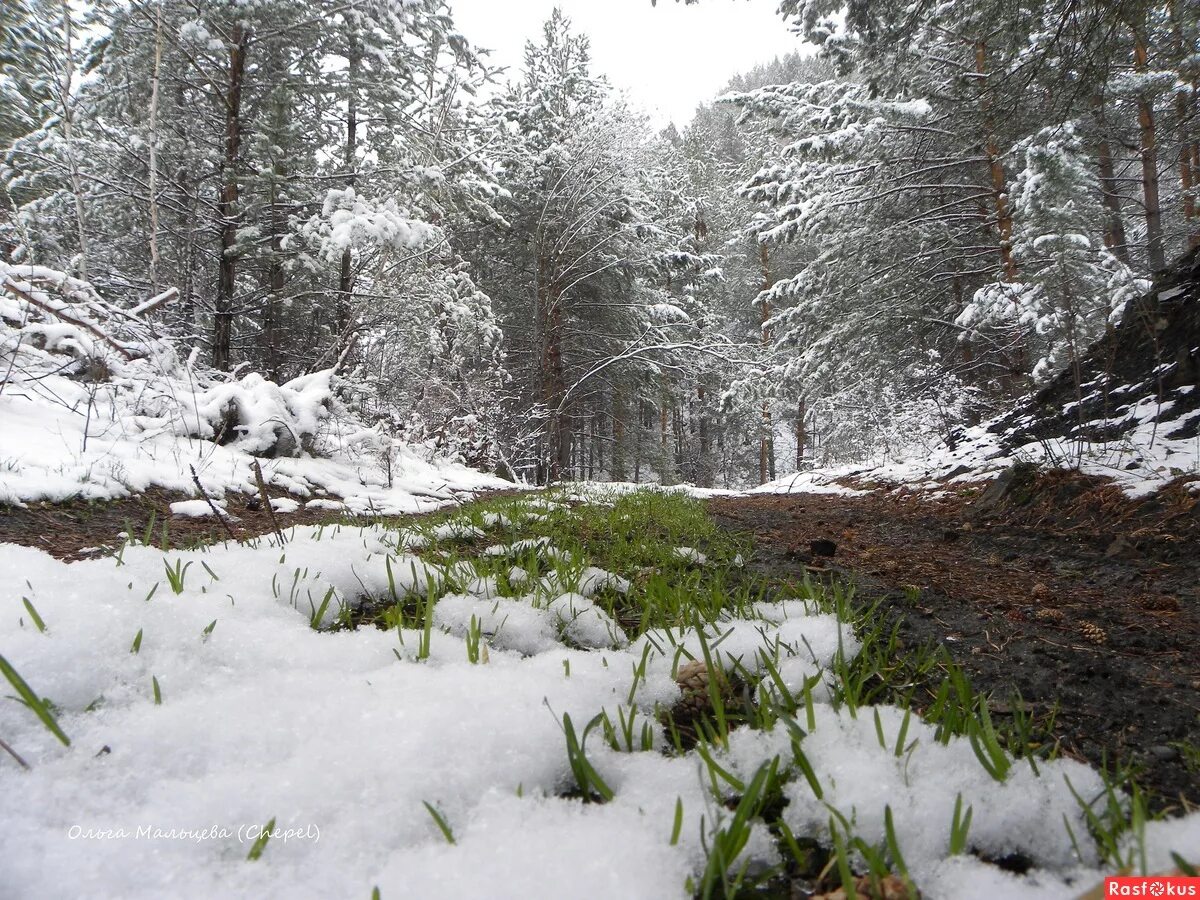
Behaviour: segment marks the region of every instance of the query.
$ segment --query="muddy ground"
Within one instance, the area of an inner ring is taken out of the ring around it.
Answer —
[[[100,555],[119,546],[126,531],[140,541],[148,537],[155,546],[185,547],[227,539],[231,535],[213,519],[171,516],[169,503],[196,498],[180,493],[152,489],[144,494],[113,501],[93,501],[75,500],[59,504],[42,502],[29,504],[24,508],[0,505],[0,543],[8,542],[37,547],[60,559],[80,559]],[[234,496],[227,509],[237,521],[229,521],[230,532],[239,540],[271,532],[274,526],[268,512],[250,496]],[[295,514],[275,514],[281,527],[329,521],[333,516],[329,510],[301,510]]]
[[[1062,753],[1097,765],[1115,760],[1136,765],[1157,810],[1200,807],[1200,768],[1187,751],[1200,745],[1200,496],[1179,483],[1142,502],[1130,501],[1098,481],[1064,473],[1039,476],[1021,472],[997,489],[962,488],[935,498],[906,491],[873,493],[864,497],[815,495],[767,496],[714,500],[709,507],[721,525],[754,534],[754,566],[771,577],[798,578],[809,568],[854,579],[859,604],[882,600],[908,647],[929,641],[943,645],[1003,715],[1018,691],[1030,713],[1046,722],[1056,709],[1051,732]]]
[[[152,489],[143,494],[114,501],[93,501],[75,500],[58,504],[43,502],[28,504],[24,509],[0,504],[0,543],[8,542],[37,547],[61,559],[72,560],[102,555],[121,545],[123,532],[128,532],[140,542],[147,538],[155,546],[189,547],[233,538],[241,540],[273,532],[276,525],[285,530],[293,526],[327,523],[334,521],[378,521],[381,517],[342,516],[331,510],[301,508],[293,513],[275,512],[274,519],[256,495],[229,495],[227,529],[212,517],[196,518],[173,516],[170,511],[171,502],[197,499],[187,494]],[[271,497],[290,497],[281,491],[271,491]],[[430,497],[429,508],[434,510],[437,500]]]

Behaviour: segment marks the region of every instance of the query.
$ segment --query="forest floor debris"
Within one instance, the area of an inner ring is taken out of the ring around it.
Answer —
[[[753,532],[756,549],[754,566],[775,576],[854,578],[861,603],[883,600],[907,645],[936,640],[947,648],[976,684],[1007,707],[1017,692],[1033,716],[1049,723],[1064,752],[1089,763],[1132,766],[1158,807],[1200,806],[1200,771],[1194,752],[1200,740],[1200,508],[1200,498],[1182,480],[1146,498],[1130,499],[1112,482],[1076,473],[1027,469],[1001,498],[989,496],[986,487],[965,485],[936,494],[907,490],[877,491],[865,496],[760,496],[714,500],[710,507],[723,526]],[[837,541],[837,556],[827,559],[811,549],[819,541]]]

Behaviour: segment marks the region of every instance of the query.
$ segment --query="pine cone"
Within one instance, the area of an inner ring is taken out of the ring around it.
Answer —
[[[1108,641],[1108,636],[1105,630],[1097,624],[1090,622],[1083,622],[1080,626],[1081,633],[1085,639],[1094,644],[1099,645],[1103,645]]]
[[[689,720],[710,710],[712,706],[709,693],[710,671],[703,661],[691,660],[681,665],[677,671],[676,681],[680,688],[681,696],[672,713],[678,718]],[[728,684],[722,671],[717,670],[718,682],[724,694],[727,690]]]
[[[1058,608],[1045,608],[1037,610],[1034,614],[1035,618],[1042,621],[1059,622],[1065,618],[1064,612]]]
[[[680,665],[677,671],[676,680],[680,690],[680,698],[666,713],[667,717],[676,727],[689,734],[697,719],[712,712],[712,699],[710,695],[710,681],[715,679],[727,713],[745,712],[746,698],[740,697],[738,692],[743,687],[740,681],[732,680],[729,675],[718,667],[710,671],[703,661],[693,660]]]
[[[915,890],[910,890],[898,876],[888,875],[882,881],[878,895],[872,893],[871,881],[868,876],[859,877],[856,881],[855,889],[853,897],[848,897],[843,886],[831,892],[813,896],[811,900],[878,900],[919,900],[919,895]]]

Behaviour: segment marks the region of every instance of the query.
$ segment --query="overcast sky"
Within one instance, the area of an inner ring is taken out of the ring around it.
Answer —
[[[660,0],[656,8],[647,0],[449,0],[458,29],[476,46],[493,49],[492,63],[509,66],[513,77],[522,64],[524,42],[540,34],[541,26],[558,4],[577,29],[591,37],[594,71],[607,75],[614,87],[627,89],[632,99],[654,115],[657,125],[672,121],[681,127],[689,121],[696,105],[713,97],[733,75],[800,48],[800,39],[789,32],[784,21],[775,14],[779,0],[704,0],[698,5],[686,6],[673,0]]]

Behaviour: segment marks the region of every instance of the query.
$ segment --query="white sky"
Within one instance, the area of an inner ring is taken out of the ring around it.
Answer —
[[[514,79],[521,66],[525,41],[540,37],[542,24],[557,4],[571,20],[575,31],[586,33],[591,39],[593,72],[606,75],[615,87],[628,90],[631,99],[651,113],[658,125],[673,120],[679,128],[689,122],[697,104],[714,98],[731,76],[800,48],[801,42],[775,13],[779,0],[704,0],[698,5],[686,6],[673,0],[659,0],[657,8],[648,0],[450,0],[456,26],[473,45],[493,50],[491,64],[509,66],[509,77]]]

